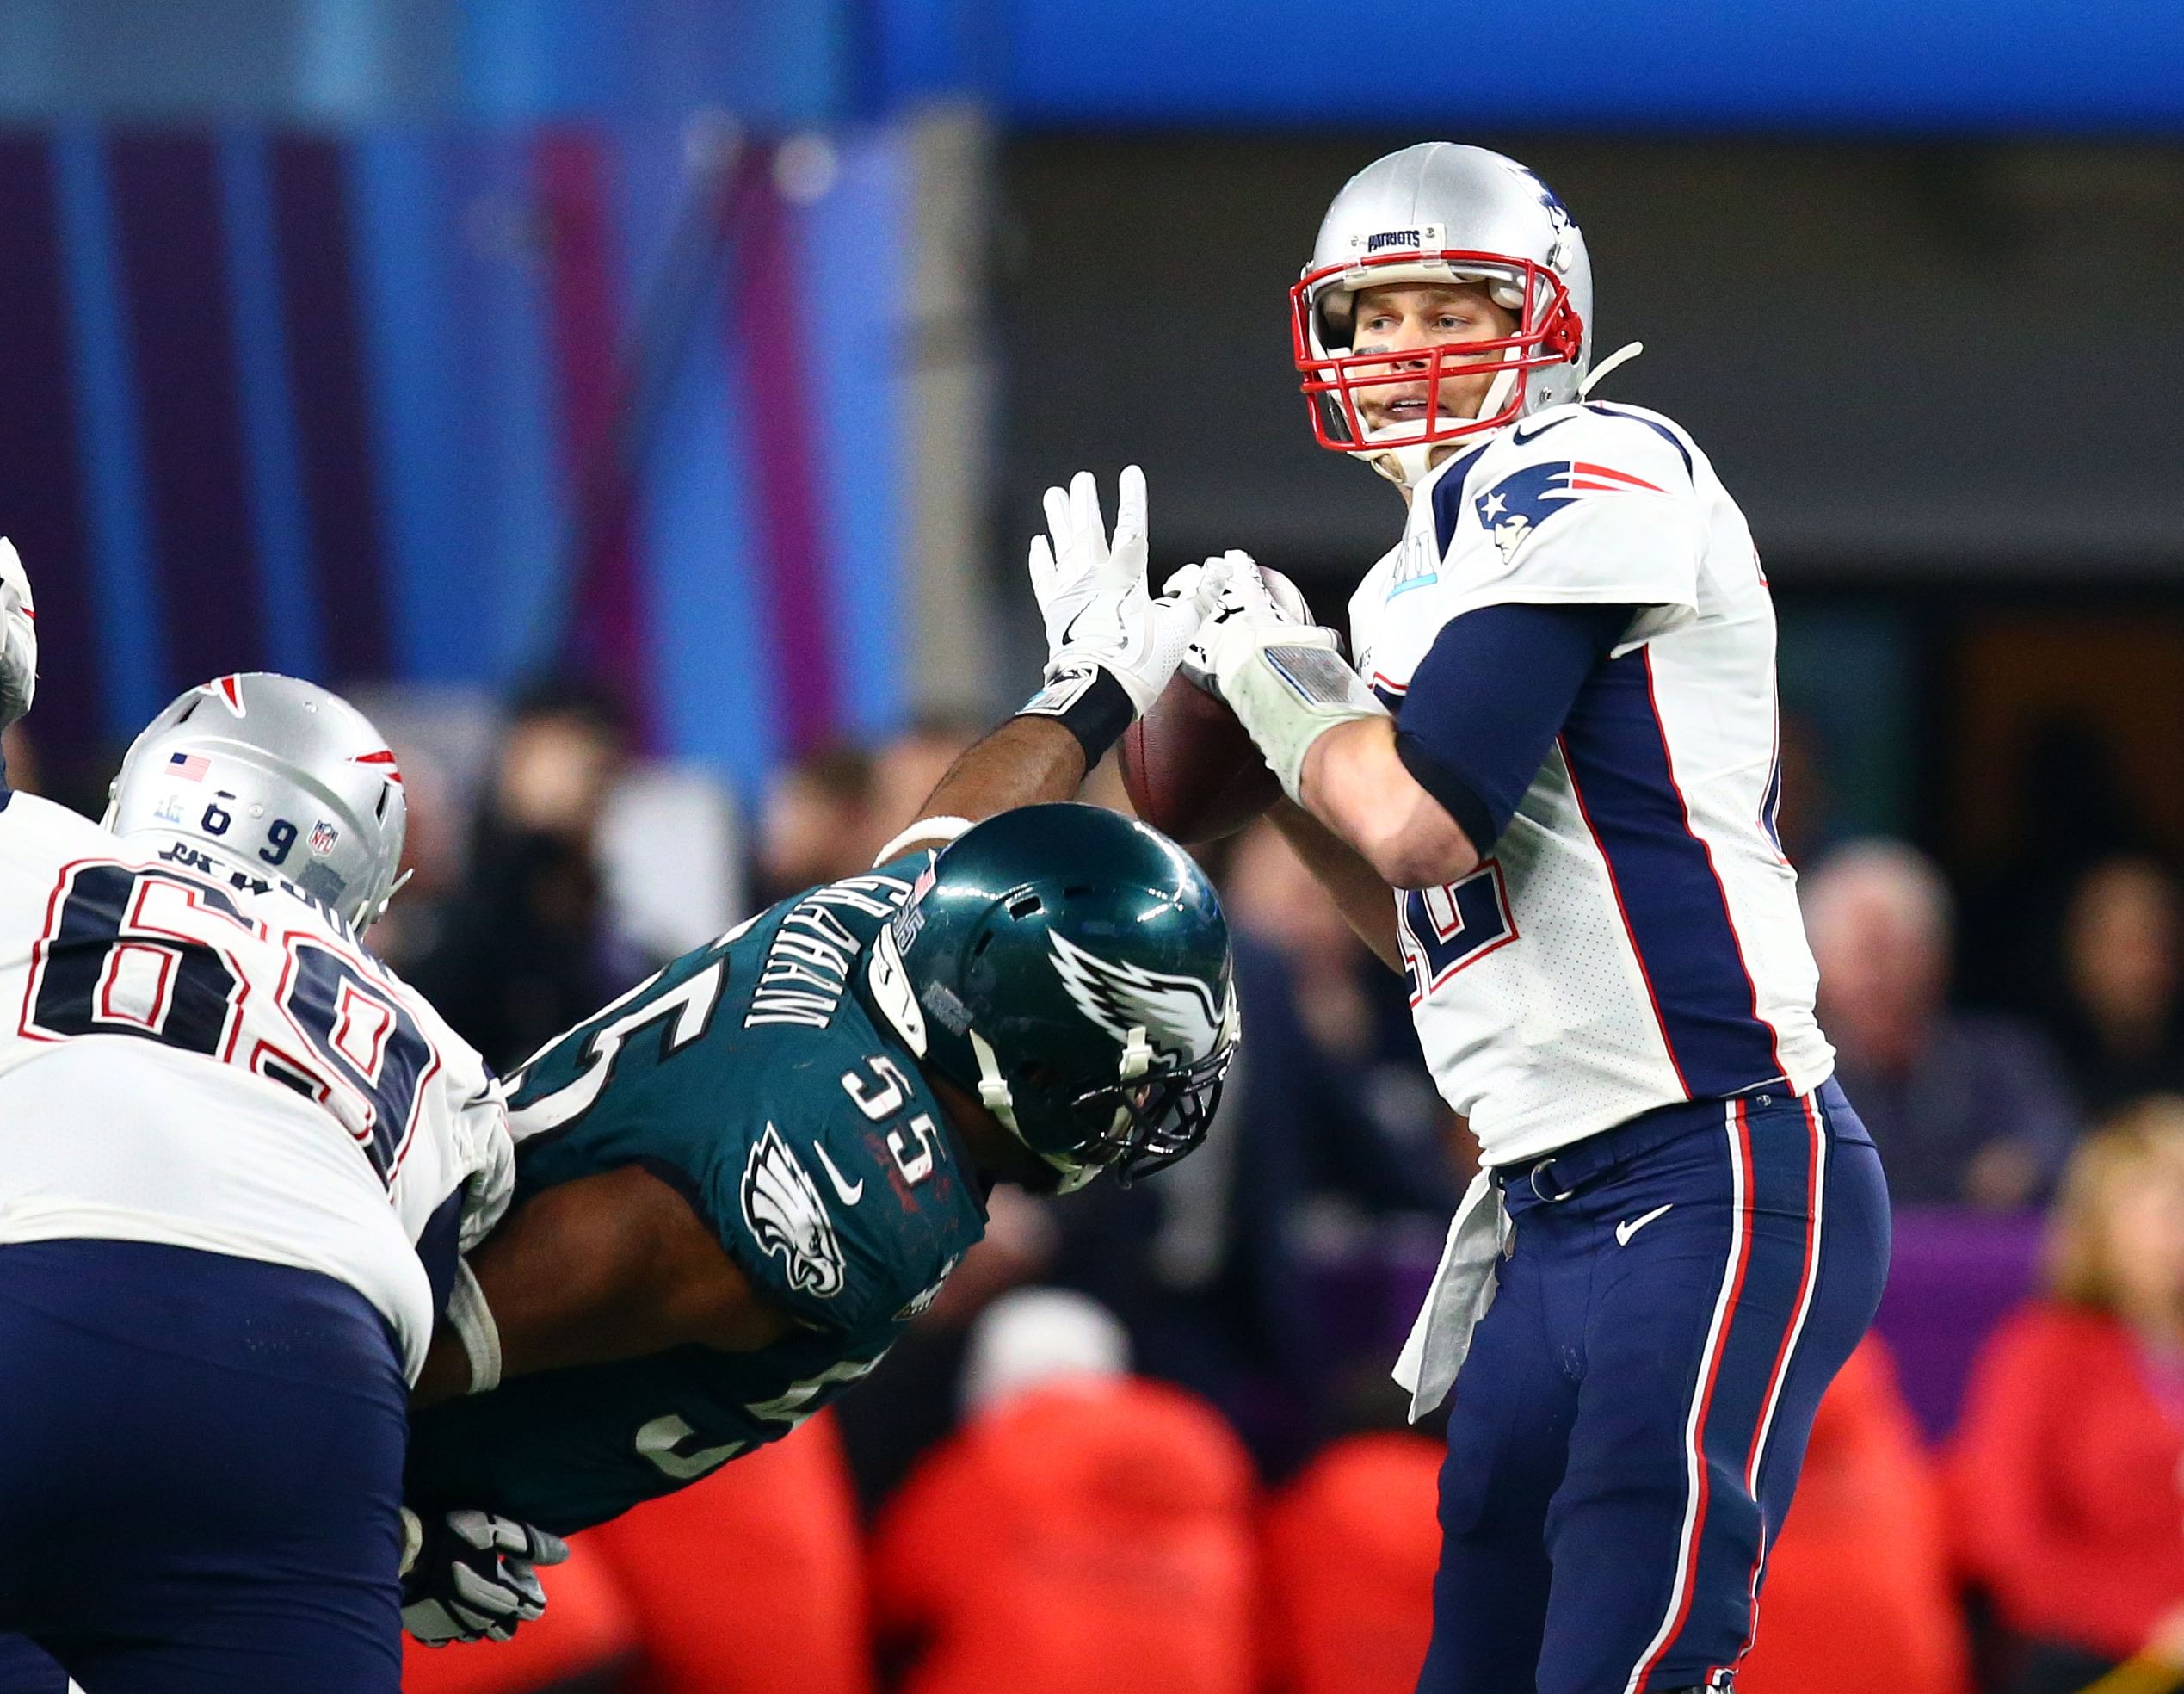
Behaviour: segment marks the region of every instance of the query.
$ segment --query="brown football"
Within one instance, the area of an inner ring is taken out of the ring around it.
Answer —
[[[1151,710],[1126,731],[1119,746],[1120,770],[1132,805],[1141,819],[1184,844],[1201,843],[1234,832],[1263,813],[1281,793],[1279,783],[1237,718],[1225,705],[1179,675],[1173,678]]]

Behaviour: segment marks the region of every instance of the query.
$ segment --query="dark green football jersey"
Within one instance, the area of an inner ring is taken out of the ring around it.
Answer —
[[[718,942],[686,955],[550,1046],[509,1080],[518,1162],[517,1205],[540,1189],[632,1164],[656,1173],[682,1191],[754,1284],[799,1320],[798,1332],[772,1348],[741,1355],[690,1346],[638,1361],[538,1374],[420,1413],[414,1421],[408,1496],[420,1508],[486,1508],[564,1533],[614,1517],[639,1501],[675,1489],[789,1430],[870,1369],[984,1229],[980,1179],[911,1057],[863,998],[867,950],[930,860],[921,853],[787,900]]]

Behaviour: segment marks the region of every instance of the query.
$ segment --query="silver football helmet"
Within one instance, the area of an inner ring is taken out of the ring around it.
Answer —
[[[406,799],[396,758],[383,735],[357,710],[329,689],[273,672],[227,675],[186,693],[167,708],[135,739],[112,785],[103,826],[126,840],[184,845],[252,875],[284,879],[337,912],[361,933],[382,914],[397,887],[406,826]]]
[[[14,546],[4,537],[0,537],[0,729],[17,720],[28,713],[35,693],[37,652],[34,605],[28,581]]]
[[[1397,482],[1416,483],[1444,446],[1577,398],[1592,356],[1592,280],[1583,236],[1557,196],[1527,167],[1476,146],[1432,141],[1384,156],[1353,177],[1336,196],[1322,223],[1311,259],[1291,292],[1293,353],[1321,445],[1365,457]],[[1495,340],[1417,349],[1395,365],[1385,352],[1358,353],[1352,343],[1355,293],[1391,283],[1484,282],[1496,302],[1518,317],[1515,333]],[[1357,392],[1388,385],[1439,380],[1498,352],[1501,368],[1474,417],[1454,417],[1429,404],[1420,423],[1372,427],[1359,412]]]

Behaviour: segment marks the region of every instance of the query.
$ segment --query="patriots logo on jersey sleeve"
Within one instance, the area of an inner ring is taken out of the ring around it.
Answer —
[[[827,1209],[817,1187],[771,1122],[749,1154],[741,1189],[741,1202],[745,1223],[762,1251],[784,1258],[791,1287],[830,1299],[841,1292],[847,1280],[844,1256]]]
[[[1540,463],[1515,470],[1473,500],[1479,522],[1495,540],[1505,560],[1510,559],[1526,538],[1552,514],[1571,502],[1592,496],[1646,492],[1664,493],[1666,490],[1632,473],[1591,462],[1570,461]]]
[[[1121,1043],[1128,1044],[1132,1029],[1144,1029],[1147,1042],[1165,1056],[1192,1063],[1212,1051],[1218,1039],[1222,1015],[1206,986],[1194,978],[1168,974],[1099,958],[1056,931],[1052,936],[1054,965],[1073,1001],[1086,1017]]]

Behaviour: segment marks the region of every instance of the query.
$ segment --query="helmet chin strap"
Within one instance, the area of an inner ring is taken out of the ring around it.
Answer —
[[[1464,442],[1445,441],[1414,443],[1382,449],[1367,461],[1378,473],[1404,488],[1416,488],[1433,469],[1435,454],[1460,447]],[[1505,405],[1521,373],[1512,368],[1498,372],[1471,417],[1474,419],[1495,415]],[[1395,426],[1385,426],[1378,433],[1392,433]],[[1515,356],[1513,349],[1503,355],[1505,360]],[[1360,449],[1360,457],[1371,449]]]
[[[1006,1129],[1060,1175],[1056,1193],[1072,1193],[1094,1180],[1104,1167],[1099,1165],[1068,1160],[1031,1146],[1023,1134],[1015,1115],[1011,1090],[1001,1069],[994,1048],[972,1027],[966,1031],[979,1067],[978,1097],[981,1104],[996,1118]],[[1152,1052],[1143,1028],[1135,1028],[1122,1064],[1125,1079],[1141,1073],[1150,1066]],[[1141,1048],[1144,1058],[1135,1072],[1131,1069],[1132,1059]]]
[[[382,918],[396,896],[416,874],[414,867],[401,873],[389,887],[385,894],[367,910],[360,912],[354,927],[360,936]]]
[[[980,1077],[978,1091],[981,1105],[1000,1121],[1009,1132],[1021,1140],[1023,1135],[1015,1116],[1011,1091],[997,1061],[997,1056],[992,1047],[973,1027],[967,1031],[979,1068]]]
[[[1578,398],[1582,400],[1589,398],[1595,386],[1619,367],[1633,360],[1641,355],[1644,349],[1643,342],[1635,342],[1626,344],[1595,366],[1578,386]]]

